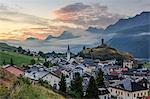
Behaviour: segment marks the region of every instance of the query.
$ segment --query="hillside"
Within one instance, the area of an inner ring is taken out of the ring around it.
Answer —
[[[13,52],[17,50],[17,48],[9,45],[5,43],[0,42],[0,50],[11,51]]]
[[[33,57],[25,55],[19,54],[14,52],[0,51],[0,65],[2,65],[4,60],[5,60],[5,63],[8,64],[10,63],[11,58],[12,58],[15,65],[20,66],[23,64],[29,64],[31,60],[32,58],[33,60]]]
[[[7,73],[5,73],[1,68],[0,71],[0,99],[64,99],[64,97],[54,92],[50,89],[48,89],[42,86],[37,84],[33,85],[34,84],[28,84],[21,79],[20,78],[16,78],[14,75]]]
[[[150,30],[150,19],[149,21],[150,12],[142,12],[142,13],[137,15],[134,17],[128,19],[124,19],[120,20],[116,23],[113,25],[110,26],[105,30],[111,32],[116,32],[117,35],[116,35],[111,39],[106,43],[110,45],[112,45],[111,46],[120,50],[129,52],[137,58],[150,58],[149,53],[150,39],[149,41],[150,35],[149,36]]]
[[[87,58],[92,58],[90,57],[97,59],[105,60],[106,59],[118,59],[116,60],[125,59],[133,59],[132,55],[126,52],[121,52],[105,44],[99,46],[98,47],[92,48],[87,48],[82,50],[79,54],[79,55]]]
[[[145,32],[143,33],[150,32],[150,28],[149,30],[150,24],[145,24],[147,25],[138,26],[130,28],[124,30],[118,31],[118,33],[127,35],[128,33],[128,35],[139,34]]]
[[[149,41],[150,43],[149,37],[150,39],[150,35],[138,35],[140,36],[136,35],[138,36],[116,36],[110,40],[109,39],[108,44],[115,48],[120,49],[118,50],[126,51],[132,54],[133,55],[135,56],[133,57],[140,58],[150,58],[149,53],[150,49],[149,48],[150,44]]]

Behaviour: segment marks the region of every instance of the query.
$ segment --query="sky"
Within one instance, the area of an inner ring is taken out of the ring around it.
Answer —
[[[150,11],[150,4],[149,0],[0,0],[0,39],[9,39],[20,40],[24,40],[29,37],[33,37],[37,38],[42,39],[46,38],[49,35],[57,36],[61,34],[64,30],[72,28],[75,29],[86,29],[91,26],[94,27],[101,28],[105,28],[111,24],[113,24],[122,18],[126,18],[136,16],[134,15],[139,14],[144,11]]]

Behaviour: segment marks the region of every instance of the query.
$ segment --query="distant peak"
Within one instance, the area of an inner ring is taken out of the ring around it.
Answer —
[[[26,40],[40,40],[37,38],[33,37],[30,37],[26,38]]]
[[[104,32],[104,29],[95,27],[88,27],[88,29],[86,29],[86,31],[94,33],[99,33]]]

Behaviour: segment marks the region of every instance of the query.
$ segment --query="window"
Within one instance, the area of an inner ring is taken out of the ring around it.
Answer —
[[[139,93],[136,95],[139,96]]]
[[[111,91],[112,93],[112,88]]]
[[[134,94],[134,97],[136,97],[136,94]]]
[[[141,97],[143,94],[144,93],[141,93]]]
[[[129,98],[129,94],[128,92],[128,96]]]
[[[144,94],[146,95],[146,91]]]
[[[121,95],[123,95],[123,92],[121,92]]]
[[[117,94],[117,91],[116,92]]]

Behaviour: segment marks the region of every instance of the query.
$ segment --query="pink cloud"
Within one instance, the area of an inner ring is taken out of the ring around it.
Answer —
[[[116,22],[117,21],[124,16],[121,15],[108,12],[108,7],[103,5],[98,4],[94,4],[88,5],[81,3],[74,3],[76,4],[72,4],[62,8],[58,9],[54,11],[53,12],[52,14],[55,18],[57,20],[70,23],[75,23],[73,24],[79,25],[79,24],[84,26],[86,28],[89,26],[103,27],[104,28],[109,25]]]

